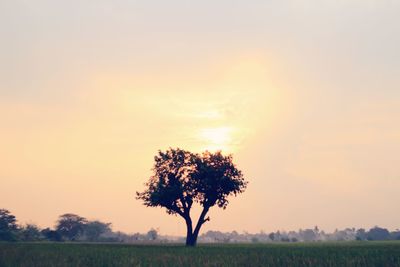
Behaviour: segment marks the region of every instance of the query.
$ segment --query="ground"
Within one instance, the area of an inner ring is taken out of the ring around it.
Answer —
[[[400,242],[396,241],[386,242],[352,242],[318,243],[274,244],[249,244],[201,245],[195,248],[189,248],[179,245],[141,245],[107,244],[52,243],[0,243],[0,267],[11,267],[26,266],[33,267],[38,266],[42,267],[51,266],[94,266],[98,267],[105,266],[230,266],[356,266],[369,267],[367,266],[391,267],[400,266]]]

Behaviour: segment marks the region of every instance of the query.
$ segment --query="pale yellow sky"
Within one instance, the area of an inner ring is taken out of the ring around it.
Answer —
[[[177,147],[195,151],[220,149],[231,154],[250,182],[247,192],[232,200],[227,210],[211,210],[211,221],[203,228],[226,231],[293,230],[317,225],[326,230],[347,227],[370,227],[377,225],[394,229],[400,227],[400,215],[395,212],[400,201],[400,171],[400,51],[400,3],[396,1],[217,1],[168,1],[120,1],[74,1],[12,1],[0,3],[0,149],[0,207],[10,209],[21,222],[33,222],[43,226],[52,226],[60,214],[68,212],[112,222],[115,229],[130,232],[159,228],[162,234],[185,234],[184,226],[179,218],[167,215],[163,210],[146,208],[134,198],[134,193],[141,190],[149,176],[153,158],[158,149]]]

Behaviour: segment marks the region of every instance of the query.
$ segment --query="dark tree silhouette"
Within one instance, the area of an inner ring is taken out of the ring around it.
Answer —
[[[153,228],[149,230],[146,235],[147,239],[151,241],[157,240],[158,236],[158,231],[155,229]]]
[[[90,221],[85,224],[84,229],[84,236],[85,234],[87,240],[90,241],[99,241],[102,234],[109,232],[111,232],[111,223],[104,223],[97,220],[95,221]]]
[[[228,196],[243,193],[247,185],[240,170],[233,164],[231,155],[225,156],[220,152],[212,153],[207,151],[201,154],[195,154],[178,148],[174,149],[171,148],[165,152],[160,151],[155,157],[155,163],[153,169],[154,173],[146,184],[146,190],[143,192],[137,192],[137,199],[142,200],[146,206],[153,207],[163,207],[167,209],[167,213],[181,216],[186,221],[187,231],[186,246],[192,246],[196,245],[198,235],[203,224],[211,219],[207,215],[210,208],[216,205],[221,208],[225,209],[228,204]],[[202,206],[202,210],[196,224],[194,224],[190,214],[193,203],[197,203]]]
[[[38,241],[42,239],[42,236],[40,228],[37,225],[33,224],[28,224],[21,228],[20,233],[20,237],[22,241]]]
[[[87,221],[86,219],[78,215],[69,213],[60,216],[56,227],[56,230],[60,235],[68,240],[73,241],[77,239],[83,232]]]
[[[377,226],[373,227],[375,228],[371,228],[367,234],[367,240],[387,240],[390,238],[390,234],[388,230],[384,228],[381,228]]]
[[[11,212],[6,209],[0,209],[0,240],[9,241],[15,241],[16,239],[16,233],[18,229],[18,227],[16,223],[16,217],[10,213]]]
[[[46,228],[42,230],[41,233],[46,240],[53,241],[58,241],[56,242],[62,241],[62,237],[60,233],[56,231],[49,228]]]

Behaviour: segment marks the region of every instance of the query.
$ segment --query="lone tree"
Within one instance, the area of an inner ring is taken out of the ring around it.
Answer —
[[[221,152],[212,153],[207,151],[201,154],[197,154],[177,148],[176,150],[171,148],[165,152],[159,151],[155,158],[153,173],[146,185],[146,190],[143,192],[137,192],[137,199],[142,200],[146,206],[153,207],[163,207],[167,209],[167,213],[181,216],[186,221],[187,231],[186,246],[195,246],[200,229],[204,223],[210,220],[207,214],[210,208],[216,205],[221,208],[225,209],[228,204],[228,196],[242,193],[246,189],[247,183],[244,179],[242,174],[233,163],[231,155],[227,156],[222,155]],[[193,203],[201,204],[202,210],[195,226],[190,213]]]

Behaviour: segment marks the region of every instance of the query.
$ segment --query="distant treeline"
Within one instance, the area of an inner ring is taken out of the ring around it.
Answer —
[[[60,215],[54,228],[41,228],[33,224],[19,225],[15,216],[5,209],[0,209],[0,241],[55,241],[60,242],[64,241],[83,242],[109,242],[132,243],[167,242],[185,242],[184,237],[176,237],[160,236],[156,229],[151,229],[146,233],[127,234],[122,232],[112,230],[111,223],[107,223],[96,220],[90,220],[75,214],[69,213]],[[343,230],[337,230],[332,233],[327,233],[318,229],[318,226],[311,229],[307,229],[296,231],[280,231],[269,233],[262,232],[254,234],[248,233],[209,231],[203,234],[199,238],[199,242],[206,243],[250,243],[283,242],[307,242],[330,241],[350,241],[357,240],[362,241],[366,240],[370,241],[377,240],[400,240],[400,230],[390,231],[384,228],[376,227],[366,230],[365,229],[347,228]]]
[[[138,233],[130,235],[120,232],[114,232],[111,228],[111,223],[107,223],[96,220],[88,220],[85,218],[75,214],[69,213],[60,215],[54,228],[48,228],[42,229],[34,224],[18,225],[15,216],[5,209],[0,209],[0,241],[56,241],[97,242],[136,242],[134,241],[145,242],[154,241],[158,239],[158,233],[156,229],[151,229],[145,234]]]
[[[217,231],[209,231],[202,235],[199,239],[200,242],[210,242],[233,243],[246,243],[250,242],[254,243],[273,242],[307,242],[330,241],[355,241],[396,240],[400,240],[400,230],[390,232],[389,230],[377,226],[367,230],[362,228],[358,229],[354,228],[347,228],[343,230],[336,230],[332,233],[328,233],[321,231],[316,227],[312,229],[301,229],[298,231],[280,231],[269,233],[260,232],[256,234],[244,233],[240,234],[235,231],[226,233]]]

